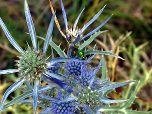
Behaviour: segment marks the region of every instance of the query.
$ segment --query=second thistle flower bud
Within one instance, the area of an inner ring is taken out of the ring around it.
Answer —
[[[42,74],[46,72],[46,62],[41,53],[36,51],[29,48],[28,48],[24,54],[23,53],[20,57],[19,56],[20,60],[17,60],[17,64],[19,71],[21,77],[22,75],[22,78],[24,78],[28,80],[34,81],[36,79],[40,79],[42,75]]]

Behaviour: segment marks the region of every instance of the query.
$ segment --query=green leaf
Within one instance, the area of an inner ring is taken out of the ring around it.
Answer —
[[[102,56],[102,77],[100,78],[105,79],[107,79],[107,71],[105,59],[103,54]]]
[[[142,63],[140,60],[139,62],[140,64],[144,73],[144,74],[140,80],[138,91],[144,86],[146,85],[149,80],[151,80],[151,79],[150,75],[151,77],[152,75],[151,76],[149,71],[149,74],[146,69],[145,63]]]
[[[114,114],[120,114],[118,113],[123,114],[151,114],[151,112],[146,112],[133,110],[125,109],[121,109],[121,107],[119,106],[104,106],[106,107],[101,107],[103,108],[99,109],[99,113],[100,112],[107,114],[111,114],[109,113]]]
[[[127,110],[129,109],[125,110],[125,114],[151,114],[151,112],[140,111],[132,110]]]
[[[87,41],[83,41],[85,42],[77,49],[83,50],[82,49],[91,43],[98,35],[102,33],[107,32],[107,30],[103,31],[101,31],[95,32]]]
[[[106,98],[109,97],[106,95],[109,95],[107,94],[111,92],[115,90],[114,89],[110,89],[112,90],[108,90],[102,93],[103,95],[102,96]]]
[[[107,51],[93,50],[88,50],[90,51],[85,51],[84,54],[84,56],[91,54],[97,54],[108,55],[119,58],[123,60],[125,60],[123,58],[117,55],[116,55],[113,53]]]
[[[126,114],[124,113],[123,112],[122,108],[121,110],[119,106],[108,106],[110,105],[103,107],[97,111],[107,114],[111,114],[110,113],[114,114],[118,114],[118,112],[121,114]]]
[[[136,97],[136,96],[139,86],[140,81],[139,81],[137,86],[135,90],[129,99],[125,104],[125,105],[121,107],[123,108],[128,108],[130,105],[131,107],[131,105],[135,99]]]
[[[52,36],[49,43],[54,49],[55,49],[60,56],[61,57],[66,57],[64,52],[61,50],[60,46],[57,46],[52,40]],[[37,37],[45,41],[45,38],[38,36]]]

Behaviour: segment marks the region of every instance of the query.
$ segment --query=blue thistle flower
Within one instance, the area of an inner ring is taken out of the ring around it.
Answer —
[[[91,69],[87,67],[85,67],[82,72],[80,76],[79,74],[79,77],[77,81],[78,81],[78,85],[79,83],[81,87],[84,87],[89,86],[89,83],[93,76],[93,72],[92,69]]]
[[[112,90],[118,87],[120,87],[128,84],[132,82],[133,82],[135,81],[131,81],[120,83],[115,83],[109,82],[108,84],[107,80],[101,80],[101,81],[100,85],[98,82],[98,84],[94,82],[94,84],[97,86],[91,87],[90,86],[83,88],[85,87],[78,87],[78,86],[74,88],[75,94],[77,98],[77,106],[78,106],[77,110],[80,110],[82,107],[86,112],[87,114],[91,113],[91,111],[96,111],[97,114],[99,112],[98,109],[102,109],[102,107],[107,106],[104,104],[118,103],[123,102],[128,100],[111,100],[107,98],[106,99],[104,93],[108,92],[106,91]]]
[[[74,105],[74,101],[67,101],[63,102],[57,102],[53,104],[54,110],[54,114],[58,114],[56,113],[63,114],[65,113],[70,114],[74,114],[75,109]]]
[[[81,74],[81,65],[83,68],[82,64],[84,63],[79,62],[75,62],[71,61],[73,62],[68,62],[65,66],[66,71],[66,75],[70,75],[77,76]]]
[[[54,22],[54,14],[53,16],[50,23],[49,28],[47,33],[45,42],[43,48],[43,52],[40,52],[38,48],[37,50],[37,41],[36,34],[34,26],[29,9],[27,2],[27,0],[25,0],[24,3],[25,14],[27,23],[33,46],[33,51],[29,46],[28,49],[25,51],[23,50],[13,38],[7,29],[1,18],[0,17],[0,22],[1,26],[7,37],[13,46],[21,53],[20,60],[17,60],[17,63],[18,69],[14,69],[4,70],[0,71],[0,74],[7,74],[12,73],[19,72],[22,77],[21,76],[21,80],[12,85],[5,93],[2,101],[0,105],[0,113],[6,100],[9,94],[14,91],[23,84],[24,81],[29,80],[32,82],[34,82],[33,94],[34,106],[33,111],[34,109],[34,114],[36,113],[37,101],[38,97],[39,83],[40,82],[43,75],[46,71],[47,64],[45,58],[45,54],[47,50],[49,43],[48,43],[52,34]]]
[[[80,77],[76,79],[72,82],[77,82],[73,89],[75,96],[77,99],[78,104],[76,105],[80,108],[78,109],[84,108],[84,109],[87,113],[91,113],[90,110],[92,110],[96,111],[97,114],[98,110],[98,109],[106,105],[103,105],[103,103],[105,104],[116,103],[123,102],[127,100],[112,100],[105,98],[104,92],[105,93],[107,91],[112,90],[118,87],[123,86],[132,82],[134,81],[130,81],[121,83],[116,83],[105,80],[102,80],[96,79],[96,75],[99,70],[101,66],[102,59],[101,59],[99,64],[98,67],[97,67],[90,69],[86,67],[85,66],[83,70],[81,67],[81,75],[78,76]]]
[[[79,84],[81,86],[87,86],[89,84],[89,80],[93,77],[93,70],[94,68],[92,69],[87,65],[89,62],[95,55],[91,56],[87,61],[88,62],[69,62],[65,63],[65,70],[66,82],[70,84],[73,83],[76,85],[77,84]]]
[[[84,26],[82,29],[78,29],[77,24],[79,19],[81,15],[84,10],[84,8],[78,16],[74,24],[73,28],[68,28],[68,23],[67,19],[66,14],[62,0],[61,0],[61,4],[63,16],[65,24],[66,30],[66,38],[69,43],[75,44],[80,41],[93,34],[94,33],[107,23],[112,16],[112,15],[104,22],[92,31],[87,34],[83,36],[84,29],[85,31],[89,25],[90,26],[98,17],[102,12],[104,9],[106,5],[92,18],[89,22],[85,25]],[[80,38],[78,37],[79,35],[80,37]],[[64,34],[63,36],[65,36]]]
[[[49,105],[51,106],[49,106],[42,111],[41,110],[40,114],[43,113],[50,113],[48,112],[55,114],[74,114],[74,112],[76,109],[76,98],[74,97],[69,97],[70,95],[66,93],[64,94],[61,92],[59,88],[56,89],[58,89],[57,98],[56,97],[54,98],[42,95],[38,95],[43,98],[51,101],[53,103]]]

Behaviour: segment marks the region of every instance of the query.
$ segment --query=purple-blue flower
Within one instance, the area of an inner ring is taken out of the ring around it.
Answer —
[[[75,61],[65,63],[65,72],[66,82],[70,84],[74,83],[75,85],[78,84],[82,86],[87,86],[92,78],[93,76],[93,69],[89,67],[88,63],[89,63],[89,62],[95,55],[91,56],[87,61],[87,62],[73,62]]]
[[[59,90],[61,89],[57,88],[58,91],[56,97],[53,98],[52,96],[39,95],[41,98],[46,99],[51,101],[50,106],[47,106],[47,108],[45,108],[39,113],[42,114],[40,113],[45,113],[60,114],[74,114],[74,112],[76,109],[77,104],[76,99],[76,97],[69,96],[71,95],[67,93],[64,93],[64,94]]]
[[[80,66],[79,72],[81,73],[79,76],[79,74],[73,73],[74,70],[73,69],[78,69],[76,68],[80,65],[76,65],[77,62],[70,62],[68,63],[66,68],[68,67],[69,76],[73,76],[74,78],[70,80],[72,81],[70,82],[74,82],[70,84],[74,85],[73,90],[74,93],[76,98],[77,98],[77,111],[79,112],[82,107],[87,113],[91,113],[90,110],[95,110],[97,114],[99,108],[106,105],[103,105],[103,103],[105,104],[118,103],[126,101],[127,100],[111,100],[105,97],[108,97],[104,95],[105,92],[123,86],[132,82],[134,81],[131,81],[120,83],[111,82],[105,79],[104,80],[100,80],[96,78],[96,75],[99,70],[101,66],[102,59],[101,59],[99,64],[97,67],[93,68],[91,68],[87,67],[87,63],[81,63]],[[71,72],[70,68],[71,70],[72,68],[72,72]],[[93,59],[93,56],[92,57]]]
[[[79,19],[81,15],[84,10],[84,8],[78,16],[73,26],[73,28],[68,28],[68,23],[67,19],[66,14],[62,0],[61,0],[61,4],[63,16],[66,29],[66,37],[67,41],[71,44],[71,43],[75,44],[80,41],[93,34],[94,33],[107,23],[112,16],[112,15],[105,21],[100,25],[96,28],[87,34],[85,35],[83,35],[83,33],[87,28],[89,26],[97,19],[104,9],[106,5],[92,18],[89,22],[85,25],[84,26],[82,29],[78,29],[77,24]],[[78,40],[75,39],[79,38],[78,35],[80,35],[80,39]]]
[[[7,29],[1,18],[0,17],[0,22],[1,26],[7,37],[11,43],[21,54],[22,55],[18,58],[20,59],[15,61],[17,62],[16,66],[19,68],[17,69],[0,70],[0,74],[6,74],[18,72],[22,76],[20,81],[19,81],[14,84],[5,92],[4,96],[0,105],[0,113],[6,100],[9,94],[14,91],[23,84],[24,81],[30,81],[30,83],[34,83],[33,92],[33,100],[34,104],[33,111],[34,109],[34,114],[36,113],[37,102],[38,96],[39,84],[43,75],[46,71],[47,63],[46,65],[45,55],[49,44],[50,38],[52,34],[54,23],[54,14],[53,16],[50,23],[43,48],[43,52],[40,52],[37,46],[37,41],[36,34],[34,26],[29,9],[27,2],[27,0],[25,0],[24,3],[24,7],[26,19],[28,27],[32,42],[33,46],[33,49],[31,49],[28,45],[28,49],[25,51],[21,48],[11,35]]]

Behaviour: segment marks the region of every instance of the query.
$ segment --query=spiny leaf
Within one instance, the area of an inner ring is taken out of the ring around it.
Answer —
[[[103,107],[97,111],[107,114],[111,114],[109,113],[116,114],[120,114],[118,113],[123,114],[151,114],[151,112],[138,111],[134,110],[124,109],[120,109],[120,107],[118,106],[107,106]]]
[[[113,53],[107,51],[93,50],[88,50],[90,51],[85,51],[84,54],[84,56],[91,54],[99,54],[106,55],[110,55],[114,57],[121,58],[119,59],[125,60],[123,58],[117,55],[116,55]]]
[[[86,41],[77,49],[80,49],[81,50],[92,42],[98,35],[102,33],[107,32],[107,30],[103,31],[99,31],[95,33]]]
[[[108,91],[106,90],[108,90],[117,88],[128,84],[132,82],[135,82],[133,81],[128,81],[126,82],[118,83],[114,85],[112,85],[99,89],[98,92]]]
[[[61,57],[66,57],[62,50],[61,51],[61,47],[60,49],[59,46],[57,46],[52,40],[52,36],[49,43],[54,49],[55,49],[60,56]],[[37,37],[45,41],[45,38],[38,36]]]
[[[63,75],[52,73],[46,72],[44,75],[48,77],[52,77],[62,81],[65,80],[65,77],[61,76]]]
[[[55,58],[50,61],[47,65],[47,67],[49,67],[53,66],[53,64],[60,62],[69,62],[73,61],[78,62],[87,62],[85,60],[81,60],[73,58],[59,57],[57,58]]]
[[[128,108],[130,105],[131,107],[131,105],[135,99],[136,98],[137,90],[138,90],[140,81],[139,81],[137,86],[135,90],[129,99],[125,104],[125,105],[121,107],[123,108]]]
[[[101,78],[103,79],[107,79],[107,72],[106,63],[104,57],[104,55],[102,55],[102,77]]]

